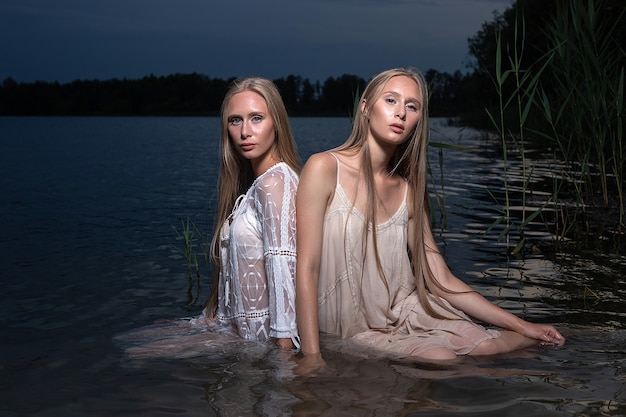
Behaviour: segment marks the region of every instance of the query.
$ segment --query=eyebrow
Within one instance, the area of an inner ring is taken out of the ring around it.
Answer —
[[[394,90],[386,90],[388,91],[383,91],[381,94],[381,96],[385,94],[392,94],[399,97],[400,93]],[[420,103],[421,103],[421,100],[417,98],[413,97],[408,97],[406,101],[414,101]]]
[[[232,113],[227,115],[228,118],[235,117],[243,118],[260,115],[262,116],[266,116],[269,114],[263,111],[252,111],[242,115],[238,113]]]

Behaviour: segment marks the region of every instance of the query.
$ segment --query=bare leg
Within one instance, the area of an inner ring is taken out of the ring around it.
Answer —
[[[420,354],[418,358],[429,360],[447,361],[456,359],[457,357],[455,352],[447,348],[439,347],[441,348],[434,348]]]

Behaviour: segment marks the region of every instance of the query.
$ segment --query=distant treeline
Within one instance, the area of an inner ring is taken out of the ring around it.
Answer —
[[[610,80],[626,66],[626,2],[622,0],[517,0],[504,12],[495,14],[492,21],[484,23],[479,31],[468,39],[468,53],[473,59],[468,65],[469,72],[451,74],[428,69],[424,74],[430,89],[430,116],[441,117],[460,116],[463,125],[481,128],[494,128],[486,110],[496,115],[503,104],[508,117],[518,117],[512,102],[502,100],[523,92],[527,85],[516,85],[527,83],[542,70],[538,97],[550,98],[552,103],[569,102],[571,97],[558,97],[559,84],[564,78],[560,74],[564,69],[573,74],[581,73],[582,81],[568,87],[572,91],[588,84],[585,80],[598,78],[600,71],[609,71]],[[217,115],[226,89],[232,79],[212,78],[206,75],[194,73],[160,76],[149,75],[140,79],[78,80],[63,84],[56,82],[42,82],[22,83],[7,77],[0,86],[0,115]],[[338,77],[330,77],[322,82],[291,75],[275,80],[291,116],[351,116],[353,111],[355,96],[362,92],[367,80],[355,75],[344,74]],[[565,47],[577,47],[578,53],[590,55],[583,62],[601,62],[597,68],[588,74],[582,74],[581,64],[561,63]],[[609,65],[598,58],[604,54],[612,57]],[[585,48],[581,39],[592,45]],[[514,119],[511,126],[520,125]],[[598,92],[589,95],[595,98]],[[582,37],[576,38],[582,30]],[[514,76],[515,71],[521,80]]]
[[[225,92],[232,79],[211,78],[201,73],[160,76],[149,75],[140,79],[79,80],[68,83],[48,82],[17,83],[13,78],[6,78],[0,87],[0,115],[123,115],[148,116],[218,115]],[[338,77],[329,77],[323,82],[312,82],[308,79],[293,75],[273,80],[279,89],[291,116],[350,116],[353,111],[355,96],[362,92],[367,80],[355,75],[344,74]],[[432,70],[425,74],[432,88],[431,112],[432,116],[450,116],[456,114],[460,106],[458,88],[463,77],[458,73],[453,76]]]

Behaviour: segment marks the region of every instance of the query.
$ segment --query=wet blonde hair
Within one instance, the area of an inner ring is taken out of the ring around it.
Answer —
[[[218,180],[218,206],[213,237],[211,244],[211,258],[214,269],[212,286],[207,306],[207,317],[213,318],[217,312],[218,290],[218,283],[221,266],[221,257],[219,247],[219,241],[220,229],[230,214],[238,196],[245,193],[252,184],[255,178],[250,161],[242,157],[236,150],[229,136],[228,129],[228,118],[227,109],[232,97],[241,92],[249,91],[259,94],[266,103],[276,136],[272,151],[279,160],[284,162],[299,175],[301,164],[283,100],[276,85],[268,79],[257,77],[247,77],[234,80],[227,91],[223,100],[221,108],[220,151],[220,168]]]
[[[425,243],[428,230],[424,225],[429,221],[429,213],[427,187],[427,155],[429,135],[428,101],[429,95],[426,82],[420,71],[412,68],[395,68],[380,73],[371,79],[360,98],[355,114],[352,132],[346,141],[335,150],[360,154],[360,163],[366,183],[368,195],[365,224],[373,224],[376,217],[376,193],[370,152],[367,140],[369,129],[369,109],[380,97],[387,82],[393,77],[404,76],[413,80],[421,91],[421,116],[415,129],[407,140],[397,147],[387,166],[390,175],[399,175],[406,180],[411,191],[407,203],[415,216],[412,247],[416,249],[410,255],[412,268],[420,300],[427,313],[434,317],[445,318],[433,309],[427,296],[429,290],[435,287],[448,291],[439,284],[429,267],[426,256],[428,250],[438,250],[434,248],[427,248]],[[388,283],[383,271],[378,249],[375,228],[371,228],[374,248],[378,270],[386,284]],[[366,247],[370,228],[365,227],[366,232],[363,237],[363,246]],[[435,297],[436,302],[441,302]]]

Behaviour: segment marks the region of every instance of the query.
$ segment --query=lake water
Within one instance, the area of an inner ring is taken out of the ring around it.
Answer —
[[[238,341],[202,342],[202,333],[180,331],[181,343],[194,349],[176,352],[177,345],[162,346],[167,354],[128,355],[128,334],[149,339],[175,324],[151,326],[164,320],[175,320],[199,314],[209,292],[207,273],[201,262],[201,281],[189,280],[179,235],[187,218],[198,227],[197,239],[211,232],[217,170],[218,120],[214,118],[0,118],[0,319],[2,334],[0,349],[0,415],[9,416],[461,416],[626,416],[626,312],[625,259],[619,255],[573,251],[530,252],[509,259],[504,243],[497,238],[501,226],[481,236],[499,216],[494,199],[503,195],[502,158],[499,146],[471,130],[447,127],[443,120],[433,119],[433,141],[458,144],[474,151],[444,151],[445,228],[436,230],[437,238],[452,270],[491,300],[528,320],[554,323],[569,339],[562,349],[530,349],[524,352],[479,360],[468,358],[454,367],[401,363],[350,351],[339,341],[325,338],[323,348],[331,372],[323,377],[302,379],[293,376],[291,356],[266,345]],[[292,123],[302,157],[340,144],[348,134],[350,121],[342,118],[293,118]],[[552,238],[538,222],[526,231],[537,247]],[[431,162],[436,181],[440,184],[437,150],[433,148]],[[519,169],[519,164],[511,159],[511,173]],[[547,179],[551,169],[543,166]]]

